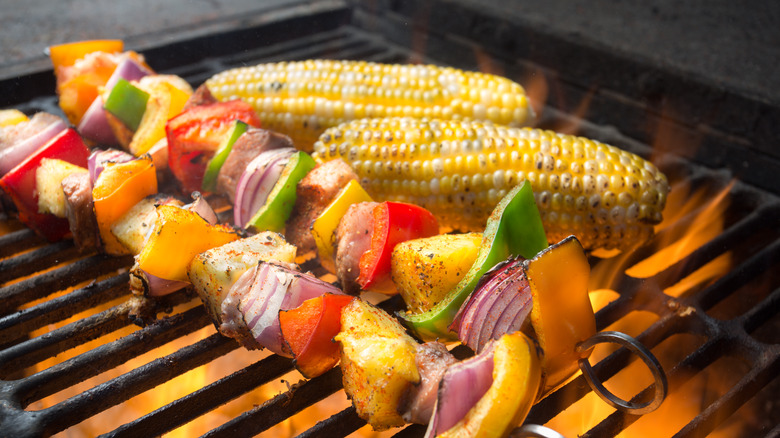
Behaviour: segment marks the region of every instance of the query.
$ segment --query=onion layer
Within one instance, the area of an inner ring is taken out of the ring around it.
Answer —
[[[57,120],[39,131],[39,132],[7,148],[0,151],[0,176],[4,175],[10,171],[29,156],[56,136],[68,127],[63,120]]]
[[[252,160],[241,175],[237,183],[234,207],[234,224],[242,228],[264,204],[269,194],[278,180],[287,162],[296,150],[292,148],[283,148],[263,152]]]
[[[515,258],[498,264],[481,278],[470,298],[463,304],[450,328],[458,333],[459,339],[478,354],[490,340],[497,339],[504,334],[511,333],[520,330],[532,308],[532,295],[522,265],[523,258]]]
[[[191,203],[184,206],[183,208],[187,209],[196,213],[202,218],[214,226],[218,221],[217,214],[202,194],[198,192],[193,192],[194,201]]]
[[[109,145],[117,144],[117,140],[108,122],[103,105],[103,100],[101,96],[97,96],[82,118],[78,126],[78,130],[84,137],[102,144]],[[120,78],[129,81],[137,80],[152,73],[150,70],[132,58],[127,57],[120,62],[105,85],[105,90],[111,90]]]
[[[487,393],[493,382],[494,354],[493,356],[495,342],[491,342],[489,347],[480,354],[461,362],[450,365],[445,372],[440,383],[438,397],[434,406],[434,412],[425,436],[432,438],[450,429],[463,419],[472,407]]]
[[[88,157],[88,170],[93,187],[99,175],[103,170],[107,162],[121,163],[133,160],[136,157],[126,152],[115,149],[111,149],[103,150],[97,149]]]
[[[232,287],[222,305],[223,324],[219,328],[224,335],[234,337],[248,348],[264,347],[277,354],[290,357],[290,353],[283,350],[283,341],[279,321],[279,311],[294,309],[307,300],[327,293],[344,294],[340,289],[311,275],[302,273],[277,264],[262,262],[255,268],[245,272]]]

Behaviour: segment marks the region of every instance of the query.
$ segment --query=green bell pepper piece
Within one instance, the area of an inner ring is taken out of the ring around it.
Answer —
[[[119,79],[106,98],[103,107],[117,118],[128,128],[134,132],[137,130],[143,117],[149,97],[148,93],[133,85],[125,79]]]
[[[277,182],[269,194],[266,203],[258,211],[247,224],[252,226],[261,231],[272,231],[281,232],[284,228],[285,224],[291,213],[297,197],[297,183],[315,167],[316,163],[306,152],[298,151],[292,155],[282,172]]]
[[[207,165],[202,182],[202,190],[208,192],[212,192],[216,190],[217,181],[217,177],[221,168],[232,150],[233,145],[242,134],[246,132],[248,124],[240,120],[235,120],[230,130]]]
[[[481,277],[494,266],[510,257],[519,255],[526,258],[532,258],[540,251],[549,247],[539,212],[536,206],[531,187],[527,181],[515,187],[500,201],[488,219],[477,258],[465,276],[445,298],[428,311],[416,314],[398,313],[404,323],[423,340],[457,340],[457,336],[449,328],[460,307],[473,291]]]

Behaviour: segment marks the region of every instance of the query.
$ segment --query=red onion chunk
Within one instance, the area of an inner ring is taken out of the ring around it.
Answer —
[[[130,161],[136,158],[132,155],[123,151],[115,149],[100,150],[96,148],[88,158],[88,167],[91,183],[94,185],[99,175],[104,170],[105,163],[109,162],[120,163]]]
[[[164,279],[153,275],[145,271],[142,271],[146,278],[148,289],[148,295],[157,297],[167,295],[177,291],[189,285],[191,283],[182,281]]]
[[[278,180],[290,156],[296,151],[292,148],[282,148],[263,152],[251,161],[238,180],[234,208],[234,224],[243,228],[256,212],[264,205],[268,195]]]
[[[495,342],[491,342],[485,350],[478,355],[458,363],[450,365],[444,373],[439,388],[438,396],[434,409],[434,413],[426,433],[426,437],[434,437],[450,429],[460,421],[488,391],[493,382],[493,369],[494,365],[493,356]]]
[[[15,144],[0,151],[0,176],[4,175],[10,171],[41,147],[43,146],[68,127],[63,120],[58,120],[49,124],[37,133],[20,141]]]
[[[327,293],[344,294],[340,289],[314,277],[277,264],[261,262],[256,269],[247,271],[231,289],[222,306],[223,323],[219,330],[225,335],[237,338],[245,345],[254,343],[242,338],[250,334],[257,346],[264,347],[277,354],[288,356],[291,354],[283,350],[283,341],[278,316],[280,310],[289,310],[300,306],[304,301]],[[251,285],[247,280],[247,275],[252,276]]]
[[[214,226],[218,221],[217,214],[205,198],[198,192],[194,192],[193,197],[195,198],[193,202],[184,206],[183,208],[195,212],[202,218]]]
[[[110,126],[103,107],[103,100],[101,96],[96,97],[83,116],[77,128],[80,134],[88,139],[104,145],[116,145],[118,142]]]
[[[518,258],[504,262],[496,266],[481,279],[472,295],[462,306],[450,328],[458,332],[459,339],[478,354],[491,339],[498,339],[504,334],[519,330],[530,312],[532,305],[531,293],[522,266],[522,259]]]
[[[92,103],[80,121],[78,128],[79,133],[85,137],[96,142],[107,145],[113,145],[118,142],[108,122],[103,105],[103,99],[99,95]],[[134,81],[153,73],[150,70],[130,57],[126,57],[118,65],[105,85],[105,90],[110,91],[120,78],[129,81]]]

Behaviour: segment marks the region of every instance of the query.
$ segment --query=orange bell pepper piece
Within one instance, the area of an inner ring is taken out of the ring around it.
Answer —
[[[153,275],[164,279],[189,282],[187,274],[187,266],[198,254],[213,248],[218,247],[238,239],[238,232],[225,225],[212,225],[195,212],[169,205],[162,205],[157,208],[158,218],[154,228],[143,250],[138,256],[138,263],[141,269]]]
[[[279,318],[282,335],[286,344],[290,349],[294,357],[296,367],[306,378],[311,378],[321,375],[336,365],[339,360],[339,351],[338,344],[332,340],[341,329],[341,311],[354,297],[347,295],[327,294],[307,300],[298,307],[294,309],[280,311]]]
[[[576,345],[592,336],[596,333],[595,318],[588,294],[588,285],[590,266],[580,243],[574,236],[570,236],[540,252],[537,256],[525,262],[527,276],[532,295],[533,305],[530,316],[532,325],[544,354],[542,361],[544,380],[543,394],[563,383],[577,371],[579,355],[576,351]]]
[[[124,47],[122,40],[88,40],[86,41],[81,41],[61,44],[48,47],[48,52],[55,71],[60,67],[67,66],[71,66],[79,59],[90,53],[99,51],[110,53],[118,53],[123,51]]]
[[[129,250],[122,245],[110,231],[110,226],[132,207],[147,196],[157,193],[157,177],[152,158],[147,155],[138,159],[122,163],[108,163],[97,179],[93,189],[94,210],[105,251],[110,254],[130,254]]]

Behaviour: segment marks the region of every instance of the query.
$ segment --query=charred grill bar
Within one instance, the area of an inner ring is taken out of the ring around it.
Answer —
[[[384,62],[430,62],[498,72],[521,81],[546,78],[550,92],[540,125],[554,129],[568,129],[648,157],[652,154],[677,191],[690,189],[713,199],[724,191],[731,202],[723,213],[724,229],[675,263],[644,279],[626,273],[628,268],[667,248],[700,219],[703,207],[673,219],[650,244],[623,259],[591,257],[594,272],[617,271],[593,287],[618,291],[619,297],[597,312],[597,329],[605,330],[638,312],[649,312],[657,317],[636,337],[659,356],[668,374],[672,393],[719,360],[735,359],[743,370],[730,387],[702,406],[701,413],[681,428],[676,437],[699,437],[714,431],[755,397],[772,402],[779,384],[780,364],[777,329],[780,324],[780,228],[780,161],[770,142],[780,137],[780,107],[673,72],[517,23],[491,11],[451,2],[381,2],[362,5],[333,1],[269,13],[260,25],[242,28],[237,21],[234,30],[142,50],[150,63],[162,72],[178,74],[196,85],[220,70],[259,62],[313,58],[360,59]],[[126,284],[129,259],[78,253],[70,242],[47,244],[6,215],[0,220],[0,287],[0,431],[11,436],[47,436],[57,433],[155,386],[240,348],[235,341],[213,334],[43,410],[28,409],[30,404],[211,324],[198,300],[180,291],[159,303],[160,320],[43,370],[30,371],[35,364],[132,324]],[[290,360],[271,355],[126,424],[115,424],[107,436],[154,436],[175,429],[240,396],[281,378],[293,368]],[[320,377],[294,386],[207,432],[208,436],[252,435],[266,430],[341,389],[340,371],[335,369]],[[44,71],[0,82],[0,105],[31,113],[40,110],[58,113],[52,72]],[[581,375],[534,406],[527,421],[542,425],[591,391]],[[365,425],[350,407],[303,432],[303,436],[344,436]],[[727,253],[732,266],[709,281],[694,285],[679,296],[668,295],[667,290]],[[613,412],[603,417],[585,436],[614,436],[642,417]],[[621,348],[593,366],[604,381],[637,360]],[[36,336],[29,334],[92,309],[93,313]],[[420,436],[425,427],[411,426],[398,432],[399,436]],[[661,130],[678,139],[671,147],[655,138]],[[769,414],[766,424],[778,423],[776,407]],[[636,402],[653,392],[649,387],[636,397]],[[585,111],[577,109],[584,100],[589,103]]]

